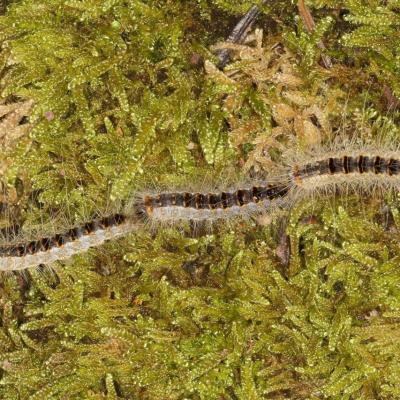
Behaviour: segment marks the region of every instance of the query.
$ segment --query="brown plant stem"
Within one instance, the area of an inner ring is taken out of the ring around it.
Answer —
[[[235,26],[228,37],[226,42],[231,43],[235,43],[239,44],[243,43],[247,35],[253,24],[261,12],[259,6],[253,5],[249,10],[239,21]],[[218,60],[219,58],[218,66],[221,70],[227,65],[230,60],[230,53],[229,49],[223,49],[218,52]],[[267,0],[263,0],[260,5],[262,6],[267,3]]]
[[[302,18],[308,33],[312,33],[315,29],[315,23],[313,18],[307,6],[305,5],[304,0],[299,0],[297,5],[298,7],[299,12]],[[332,68],[332,62],[329,56],[322,54],[321,56],[321,60],[323,64],[324,67],[328,69]],[[325,50],[327,48],[326,47],[322,41],[322,40],[318,42],[318,46],[321,50]]]

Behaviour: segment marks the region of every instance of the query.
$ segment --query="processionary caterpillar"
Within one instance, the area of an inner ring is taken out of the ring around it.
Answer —
[[[263,183],[253,181],[246,185],[231,189],[203,191],[166,191],[136,195],[125,209],[117,213],[93,220],[59,233],[24,242],[9,242],[0,246],[0,271],[22,270],[39,265],[67,259],[73,255],[134,231],[140,226],[149,222],[153,224],[173,224],[181,221],[208,222],[239,217],[244,218],[263,213],[268,213],[276,207],[290,207],[302,198],[322,194],[336,193],[336,189],[349,189],[355,191],[362,189],[373,189],[390,190],[400,187],[400,151],[381,148],[350,149],[354,145],[349,145],[347,149],[340,152],[332,152],[325,150],[314,151],[303,154],[295,154],[291,159],[295,161],[276,168]]]

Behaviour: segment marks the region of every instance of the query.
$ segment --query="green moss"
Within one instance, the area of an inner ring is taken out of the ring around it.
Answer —
[[[384,197],[394,221],[386,226],[380,200],[354,197],[298,205],[283,223],[279,218],[269,225],[236,222],[229,226],[216,226],[212,233],[194,234],[188,227],[136,233],[54,267],[55,273],[41,269],[22,275],[2,275],[0,289],[0,397],[6,399],[105,399],[391,399],[400,398],[399,295],[398,200],[389,196]],[[317,29],[311,34],[306,31],[294,5],[289,2],[270,2],[258,24],[265,27],[262,62],[253,53],[252,63],[239,58],[228,68],[236,73],[229,82],[224,74],[205,70],[196,63],[197,55],[213,60],[209,45],[219,41],[252,1],[22,0],[14,2],[0,19],[0,88],[7,101],[30,97],[36,103],[30,119],[35,125],[30,134],[2,156],[14,159],[4,178],[5,188],[18,192],[16,204],[27,229],[63,212],[74,222],[111,202],[126,201],[131,191],[152,182],[168,185],[226,171],[261,170],[280,155],[280,146],[289,146],[302,127],[292,124],[292,112],[302,121],[318,120],[305,142],[317,138],[323,141],[333,132],[353,133],[368,139],[384,135],[398,140],[398,113],[383,87],[398,95],[397,3],[308,1]],[[282,224],[286,227],[291,255],[288,266],[279,258]],[[334,67],[328,71],[318,64],[322,52],[334,59]],[[275,80],[283,72],[285,81]],[[317,46],[323,39],[326,49]]]

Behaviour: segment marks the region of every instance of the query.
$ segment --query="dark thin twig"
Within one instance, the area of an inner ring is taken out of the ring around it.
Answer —
[[[304,24],[308,33],[312,33],[315,29],[315,23],[313,18],[307,6],[305,5],[304,0],[299,0],[298,3],[298,9],[301,16],[303,18]],[[321,60],[325,68],[328,69],[332,68],[333,65],[331,60],[329,56],[325,54],[321,54]],[[326,50],[326,48],[322,40],[317,43],[318,47],[322,50]]]
[[[6,11],[6,0],[0,0],[0,15],[4,15]]]
[[[261,11],[257,5],[251,7],[249,11],[244,15],[236,25],[227,39],[226,42],[231,43],[235,43],[239,44],[243,43],[246,37],[248,32],[259,15]],[[219,58],[218,66],[221,70],[225,67],[230,60],[230,49],[223,49],[218,52],[218,60]],[[263,0],[260,5],[266,4],[268,0]]]

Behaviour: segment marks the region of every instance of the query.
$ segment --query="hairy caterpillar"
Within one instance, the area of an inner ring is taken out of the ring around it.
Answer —
[[[277,207],[291,207],[298,199],[323,194],[335,193],[336,189],[365,190],[389,190],[398,188],[400,184],[400,151],[388,145],[373,147],[358,147],[350,143],[347,148],[336,152],[325,149],[315,149],[306,153],[300,152],[290,155],[286,165],[277,166],[265,182],[254,182],[232,189],[203,191],[165,191],[135,195],[130,203],[121,212],[101,218],[97,218],[80,225],[61,232],[25,242],[9,243],[0,246],[0,271],[21,270],[41,264],[46,264],[65,259],[110,240],[132,232],[139,226],[149,222],[153,224],[176,223],[181,221],[208,222],[239,217],[245,218],[256,214],[269,212]]]

